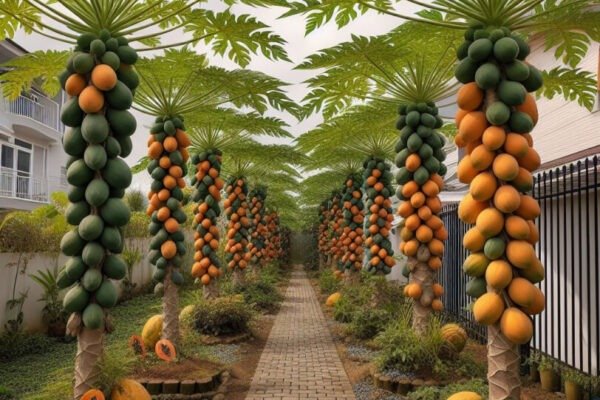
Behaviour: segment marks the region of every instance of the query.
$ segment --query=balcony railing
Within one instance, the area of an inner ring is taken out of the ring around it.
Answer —
[[[4,98],[2,100],[4,110],[12,114],[23,116],[29,118],[60,132],[62,131],[62,125],[59,116],[59,105],[52,100],[42,95],[39,95],[42,100],[38,101],[33,100],[25,96],[21,95],[16,100],[11,100]]]
[[[33,178],[21,172],[13,170],[4,170],[0,172],[0,197],[5,197],[30,200],[30,201],[43,202],[48,202],[48,180]]]

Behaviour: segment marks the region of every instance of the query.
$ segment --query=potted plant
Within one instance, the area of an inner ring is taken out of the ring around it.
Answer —
[[[64,311],[60,297],[60,290],[57,285],[58,271],[56,267],[53,269],[40,270],[35,274],[28,275],[43,289],[43,294],[38,301],[45,302],[46,304],[42,311],[43,315],[42,317],[44,322],[47,326],[47,335],[53,337],[61,337],[65,335],[68,314]]]
[[[568,400],[583,400],[584,390],[590,386],[590,382],[589,377],[574,369],[570,368],[565,368],[562,373],[562,375],[564,382],[564,392]]]
[[[542,390],[549,392],[555,392],[560,390],[560,376],[557,371],[556,363],[552,358],[545,356],[541,356],[539,360],[538,368],[539,372]]]

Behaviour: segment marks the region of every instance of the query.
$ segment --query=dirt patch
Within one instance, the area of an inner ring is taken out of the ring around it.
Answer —
[[[187,359],[178,362],[157,364],[136,372],[134,376],[137,379],[161,379],[168,380],[172,379],[179,380],[189,380],[206,378],[211,377],[224,370],[224,366],[220,364],[207,360],[195,359]]]

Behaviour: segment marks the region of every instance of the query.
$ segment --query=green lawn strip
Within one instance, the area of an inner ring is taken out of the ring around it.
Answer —
[[[57,341],[48,345],[42,353],[27,355],[11,361],[0,364],[0,385],[10,389],[19,398],[24,397],[34,399],[39,397],[33,395],[49,385],[53,384],[56,379],[64,378],[65,373],[64,368],[71,376],[76,350],[76,342],[64,343]],[[155,296],[150,294],[137,297],[122,304],[115,308],[112,313],[116,329],[113,333],[107,336],[107,344],[105,351],[109,353],[119,353],[128,351],[128,339],[133,334],[139,334],[146,320],[152,315],[161,312],[161,300]],[[190,293],[194,290],[184,290],[182,294],[182,306],[193,298]]]

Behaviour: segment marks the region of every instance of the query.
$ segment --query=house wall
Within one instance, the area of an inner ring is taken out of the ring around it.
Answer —
[[[67,186],[64,166],[67,160],[67,154],[62,150],[61,137],[64,129],[60,121],[60,106],[64,100],[64,96],[62,92],[53,98],[47,97],[38,90],[32,90],[31,94],[27,94],[17,103],[11,103],[19,110],[16,115],[8,111],[8,101],[3,99],[0,92],[0,134],[25,141],[33,145],[31,171],[31,194],[35,193],[35,198],[29,199],[23,199],[15,197],[6,197],[0,198],[0,209],[11,210],[11,209],[30,210],[47,198],[54,192],[67,190]],[[27,52],[13,42],[7,41],[0,41],[0,62],[6,62]],[[29,117],[17,114],[24,111]]]
[[[61,268],[67,259],[64,255],[58,255],[54,253],[0,253],[0,302],[0,332],[4,331],[4,326],[7,320],[15,317],[14,313],[10,312],[5,305],[13,296],[13,288],[17,298],[21,292],[27,292],[28,295],[23,308],[24,318],[23,328],[27,331],[41,331],[45,328],[42,319],[43,302],[38,301],[42,294],[42,288],[28,276],[41,270],[50,269],[56,267]],[[133,282],[137,283],[138,288],[152,281],[152,274],[153,268],[148,259],[147,252],[150,238],[128,238],[125,247],[130,250],[137,249],[142,255],[142,260],[133,268]],[[121,286],[117,285],[121,294]],[[17,264],[19,268],[17,275]],[[16,275],[16,285],[14,284]]]
[[[551,100],[543,98],[538,99],[538,108],[540,112],[540,119],[532,134],[535,142],[535,147],[541,156],[543,164],[563,164],[572,160],[559,160],[600,145],[600,108],[597,100],[594,110],[591,112],[580,106],[574,101],[567,101],[560,95]],[[527,60],[540,69],[547,70],[557,67],[561,64],[555,59],[554,50],[544,51],[542,42],[538,40],[531,43],[532,53]],[[595,42],[591,45],[587,55],[582,61],[578,68],[597,74],[600,55],[600,43]]]

